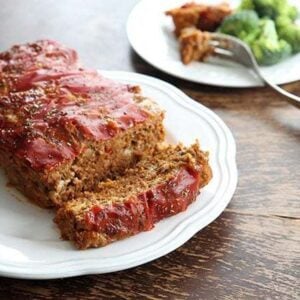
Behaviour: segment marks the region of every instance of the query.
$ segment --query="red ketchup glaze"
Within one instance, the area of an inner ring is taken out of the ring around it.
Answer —
[[[18,78],[13,82],[10,85],[11,90],[19,91],[23,91],[27,90],[36,86],[36,83],[45,81],[49,81],[59,79],[65,76],[69,76],[74,74],[74,75],[79,73],[80,75],[80,71],[74,70],[74,71],[62,68],[63,69],[50,70],[46,69],[42,69],[30,72],[25,73],[24,75],[18,76]]]
[[[100,231],[104,233],[110,238],[116,237],[120,238],[146,230],[150,230],[153,226],[153,224],[149,222],[147,202],[141,201],[136,201],[136,199],[132,199],[120,204],[113,204],[102,208],[98,206],[94,206],[86,215],[86,221],[88,225],[90,230],[96,231]]]
[[[128,85],[117,83],[103,77],[96,72],[87,71],[80,74],[62,77],[59,81],[59,85],[73,93],[86,97],[86,101],[78,106],[77,104],[73,105],[63,105],[60,109],[65,116],[60,119],[67,127],[70,122],[77,127],[87,138],[91,138],[95,140],[106,140],[115,136],[120,130],[124,130],[144,121],[148,118],[148,113],[136,105],[133,100],[134,96]]]
[[[196,198],[201,182],[200,170],[197,170],[193,168],[183,168],[178,172],[177,176],[170,180],[167,184],[156,187],[151,190],[147,192],[147,198],[150,214],[153,218],[153,222],[155,223],[167,217],[178,213],[184,211],[191,202]]]
[[[59,161],[67,159],[71,159],[75,157],[75,152],[71,149],[65,144],[55,145],[48,143],[42,138],[36,138],[31,141],[30,140],[26,140],[22,143],[17,151],[16,155],[20,157],[24,157],[26,161],[30,164],[32,168],[37,169],[42,169],[46,165],[52,167],[56,165],[58,160]]]
[[[191,167],[184,167],[174,177],[164,184],[154,187],[146,192],[139,195],[134,199],[129,199],[123,204],[112,204],[108,206],[94,206],[91,210],[86,213],[85,218],[86,223],[89,229],[95,231],[107,234],[108,237],[112,239],[132,235],[142,231],[146,231],[152,229],[155,223],[165,218],[176,214],[185,210],[190,203],[194,201],[198,193],[201,183],[201,168],[196,169]]]
[[[34,43],[30,43],[22,45],[18,45],[14,46],[8,51],[0,53],[0,64],[2,72],[22,74],[22,73],[35,71],[39,69],[49,69],[53,70],[58,69],[64,69],[67,67],[77,68],[79,67],[77,54],[75,50],[70,49],[55,41],[49,40],[39,40]]]
[[[10,91],[19,91],[31,88],[35,82],[57,79],[61,77],[67,72],[71,72],[80,71],[80,66],[76,51],[68,48],[54,41],[48,40],[41,40],[34,43],[14,46],[8,51],[0,53],[0,87],[5,86]],[[0,88],[0,93],[4,93],[4,90]]]
[[[64,161],[72,159],[84,149],[84,142],[81,137],[91,140],[99,141],[110,139],[120,131],[128,128],[147,119],[149,115],[134,103],[134,94],[128,85],[117,83],[103,77],[94,71],[79,69],[76,52],[52,41],[46,40],[30,44],[13,47],[9,52],[0,53],[0,67],[2,71],[0,75],[0,148],[14,152],[20,158],[26,160],[33,169],[40,170],[47,170],[57,166]]]

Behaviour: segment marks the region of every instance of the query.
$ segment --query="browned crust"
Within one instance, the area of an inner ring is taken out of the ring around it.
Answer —
[[[192,27],[205,31],[209,31],[211,32],[216,30],[226,16],[228,16],[232,11],[229,6],[226,2],[213,6],[206,5],[202,4],[197,4],[193,2],[184,4],[180,7],[176,8],[166,11],[166,15],[171,16],[173,20],[175,27],[175,33],[177,37],[178,37],[183,29],[187,28]]]
[[[206,9],[206,5],[198,5],[192,2],[193,3],[187,3],[186,5],[166,11],[166,15],[172,17],[175,27],[175,32],[176,36],[180,35],[182,29],[190,27],[196,27],[199,21],[199,19],[200,13]]]
[[[81,227],[85,224],[81,224],[76,221],[76,216],[72,212],[65,210],[59,210],[55,218],[55,222],[58,226],[61,232],[62,239],[67,240],[73,241],[73,242],[77,249],[84,250],[84,249],[93,248],[103,247],[115,241],[124,239],[130,236],[129,234],[125,236],[119,237],[111,237],[104,233],[85,229]]]

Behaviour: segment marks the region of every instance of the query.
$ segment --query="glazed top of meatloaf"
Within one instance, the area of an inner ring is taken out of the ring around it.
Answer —
[[[16,45],[7,51],[0,53],[0,94],[6,94],[11,91],[19,91],[25,89],[29,82],[33,83],[37,81],[53,79],[60,77],[64,72],[79,71],[81,66],[78,60],[78,56],[75,50],[66,47],[58,42],[50,40],[40,40],[33,43],[29,43],[22,45]]]
[[[146,120],[152,114],[138,102],[143,100],[139,93],[139,88],[115,82],[105,78],[94,71],[79,69],[70,71],[69,67],[59,67],[59,76],[43,78],[38,80],[34,77],[27,76],[21,89],[14,90],[0,96],[0,150],[7,151],[28,164],[36,171],[48,171],[65,161],[74,159],[84,148],[86,140],[99,141],[107,140],[115,136],[120,132]],[[23,49],[20,53],[25,53],[26,68],[24,67],[20,74],[28,73],[27,68],[34,68],[34,60],[41,55],[41,51],[37,56],[34,51],[33,58]],[[55,55],[54,63],[55,67],[63,61],[72,65],[76,56],[66,54],[57,60]],[[13,65],[14,50],[9,54],[0,54]],[[52,42],[45,42],[47,50]],[[24,54],[20,54],[20,62]],[[47,68],[52,66],[50,62]]]

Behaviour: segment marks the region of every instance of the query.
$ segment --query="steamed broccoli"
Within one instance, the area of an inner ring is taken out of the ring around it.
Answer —
[[[292,50],[291,45],[284,40],[280,39],[277,34],[274,21],[267,19],[262,19],[260,22],[261,31],[256,40],[253,41],[250,45],[253,52],[259,64],[264,65],[271,65],[276,63],[287,57],[291,54]]]
[[[292,47],[293,53],[295,53],[300,52],[300,27],[293,23],[289,18],[281,16],[277,18],[276,23],[277,31],[280,38],[287,41]]]
[[[300,52],[300,28],[294,22],[298,14],[296,8],[288,4],[288,0],[242,0],[241,4],[235,13],[225,18],[219,29],[220,32],[238,37],[250,46],[259,64],[264,65],[271,65],[276,63],[287,57],[293,52]]]
[[[288,17],[291,21],[295,21],[296,20],[298,16],[298,12],[297,8],[293,6],[288,5],[280,11],[279,12],[278,16],[284,16]]]
[[[254,11],[248,10],[244,10],[235,13],[225,18],[220,27],[219,26],[219,31],[223,33],[238,37],[246,42],[250,43],[255,38],[258,33],[259,29],[259,19],[257,15]]]
[[[219,30],[220,32],[238,37],[245,42],[249,44],[259,64],[266,65],[273,65],[291,54],[291,46],[285,41],[278,38],[274,21],[267,19],[259,19],[257,15],[254,11],[244,10],[229,16],[224,20]]]
[[[298,13],[296,8],[293,6],[289,5],[287,0],[251,0],[252,5],[254,10],[257,12],[260,17],[266,17],[270,18],[274,20],[278,17],[280,16],[284,16],[288,18],[293,21],[296,19]],[[244,0],[247,4],[250,0]]]
[[[238,10],[254,10],[255,8],[253,2],[253,0],[242,0],[242,1],[239,7],[238,6]]]

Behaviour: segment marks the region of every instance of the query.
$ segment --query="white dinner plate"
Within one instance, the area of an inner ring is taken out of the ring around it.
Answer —
[[[198,83],[202,83],[211,85],[229,87],[254,87],[263,85],[259,78],[250,70],[238,64],[215,58],[211,58],[206,62],[193,62],[188,65],[184,65],[180,59],[178,44],[173,33],[174,29],[173,23],[170,17],[164,15],[164,11],[178,6],[191,1],[187,0],[141,0],[135,7],[128,18],[127,27],[127,34],[130,42],[135,51],[147,62],[160,70],[177,77]],[[296,54],[275,65],[266,67],[261,67],[261,70],[267,79],[277,84],[281,84],[295,81],[300,79],[300,54]],[[195,2],[211,4],[217,4],[224,0],[199,0]],[[227,2],[233,7],[237,7],[241,0],[228,0]],[[300,0],[290,0],[292,4],[298,7],[300,12]]]
[[[229,129],[217,115],[202,105],[194,101],[179,90],[169,84],[154,78],[134,73],[107,71],[101,73],[113,79],[132,84],[137,84],[142,87],[144,94],[156,100],[166,111],[165,125],[167,130],[167,137],[170,142],[176,143],[181,141],[188,145],[198,138],[202,148],[210,151],[210,162],[213,172],[213,179],[191,206],[184,212],[158,223],[152,231],[142,233],[99,249],[76,250],[70,242],[60,240],[58,230],[53,222],[54,212],[37,207],[30,203],[18,192],[13,188],[6,185],[7,180],[2,171],[0,178],[0,275],[21,278],[43,279],[58,278],[87,274],[94,274],[112,272],[122,270],[143,264],[162,256],[176,249],[219,216],[228,204],[235,190],[237,182],[237,172],[235,158],[236,148],[234,139]]]

